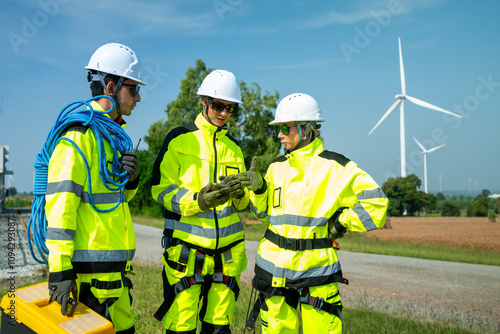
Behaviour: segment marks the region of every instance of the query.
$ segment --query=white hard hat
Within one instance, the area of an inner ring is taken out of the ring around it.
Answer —
[[[323,122],[324,120],[322,116],[321,110],[316,100],[309,95],[301,93],[295,93],[287,96],[281,100],[277,107],[275,118],[269,125],[275,125],[279,123],[296,122],[306,121]]]
[[[89,70],[93,70],[104,73],[118,76],[133,80],[142,85],[147,85],[142,81],[140,80],[141,74],[141,67],[139,59],[132,49],[124,45],[116,43],[109,43],[98,48],[94,53],[85,69]]]
[[[236,78],[233,73],[225,70],[213,70],[210,74],[206,76],[198,90],[196,95],[207,96],[230,102],[242,103],[240,89],[238,84]]]

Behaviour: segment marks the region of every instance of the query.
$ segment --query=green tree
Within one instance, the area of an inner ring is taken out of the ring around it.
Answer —
[[[412,174],[405,177],[390,178],[383,184],[382,189],[389,199],[389,203],[388,214],[391,216],[401,216],[405,214],[412,216],[419,211],[420,211],[424,203],[424,193],[416,190],[421,184],[421,180],[416,175]]]
[[[452,203],[448,201],[446,201],[442,204],[441,209],[441,216],[446,217],[458,217],[461,215],[460,208]]]
[[[478,196],[478,198],[472,202],[467,211],[467,216],[472,217],[484,217],[488,216],[488,202],[486,198]]]
[[[193,121],[202,110],[200,98],[196,93],[203,80],[212,70],[207,68],[203,60],[196,60],[196,67],[188,67],[185,78],[181,80],[180,90],[175,101],[168,102],[165,112],[167,116],[167,120],[159,120],[151,125],[144,139],[148,146],[148,150],[141,150],[138,154],[141,164],[141,174],[140,187],[131,207],[133,213],[138,213],[159,216],[162,210],[158,204],[150,197],[152,170],[156,157],[159,153],[165,138],[170,131],[175,128]],[[248,86],[244,81],[239,82],[242,97],[243,107],[231,117],[228,123],[230,133],[239,143],[244,154],[247,169],[253,156],[259,156],[260,167],[262,174],[266,171],[271,161],[279,155],[280,143],[274,139],[274,132],[267,124],[274,119],[272,110],[276,108],[279,97],[278,91],[273,94],[266,91],[264,95],[256,82]]]
[[[270,163],[279,155],[280,143],[275,140],[274,129],[267,124],[274,119],[272,110],[277,107],[276,101],[279,99],[279,93],[270,94],[269,92],[262,96],[261,88],[256,82],[249,86],[241,81],[240,86],[244,108],[242,112],[235,115],[229,120],[229,124],[231,133],[239,142],[245,157],[245,162],[248,169],[253,156],[259,156],[259,166],[262,173],[265,173]]]
[[[436,197],[438,201],[443,201],[445,200],[445,196],[440,192],[436,194]]]
[[[424,205],[426,215],[431,211],[436,209],[437,205],[437,197],[430,193],[426,194],[427,193],[423,193],[423,207]]]
[[[488,199],[491,194],[491,192],[489,190],[485,189],[483,189],[480,195],[484,198],[487,199]]]
[[[163,208],[151,197],[151,182],[153,166],[157,155],[147,150],[138,150],[137,156],[141,164],[141,177],[139,181],[139,186],[136,194],[131,203],[130,208],[132,214],[139,214],[154,217],[162,217],[163,213]]]
[[[180,91],[176,99],[168,104],[165,110],[167,117],[167,121],[160,120],[152,124],[148,130],[148,134],[144,138],[148,146],[148,151],[152,153],[156,156],[159,153],[164,140],[169,131],[181,125],[194,121],[197,115],[202,109],[201,101],[196,94],[198,89],[206,75],[210,73],[212,69],[207,69],[203,61],[197,59],[195,68],[188,67],[185,78],[181,80]]]

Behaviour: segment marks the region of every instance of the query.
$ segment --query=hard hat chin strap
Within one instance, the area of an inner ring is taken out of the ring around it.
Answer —
[[[124,77],[120,77],[116,85],[115,93],[111,96],[115,104],[115,110],[117,111],[118,117],[121,117],[122,115],[120,106],[119,101],[117,97],[117,95],[120,89],[125,78]],[[106,95],[109,95],[106,84],[105,83],[104,78],[101,72],[97,72],[98,79],[101,83],[105,91]],[[92,81],[97,81],[95,76],[97,75],[93,74],[91,74]]]
[[[297,120],[296,124],[299,136],[300,136],[300,138],[296,146],[291,150],[289,151],[293,151],[295,150],[299,147],[303,140],[305,140],[307,137],[308,132],[311,126],[311,121],[310,121],[305,125],[306,127],[304,133],[302,130],[302,126],[300,122],[298,121]]]
[[[219,127],[212,122],[208,114],[207,108],[209,108],[204,104],[202,102],[203,114],[204,116],[208,122],[212,125],[222,129],[228,129],[228,126],[226,125],[221,126],[223,127]]]

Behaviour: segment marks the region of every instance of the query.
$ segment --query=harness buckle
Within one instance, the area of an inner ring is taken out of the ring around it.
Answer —
[[[235,278],[236,277],[229,276],[225,276],[224,274],[223,278],[223,282],[232,290],[234,290],[235,286],[236,286],[237,282]]]
[[[311,295],[309,303],[315,309],[319,311],[322,310],[323,304],[324,302],[323,298],[317,297],[312,297]]]
[[[297,249],[296,250],[297,245],[296,244],[296,240],[291,238],[286,238],[285,241],[285,246],[284,248],[288,250],[296,251]]]

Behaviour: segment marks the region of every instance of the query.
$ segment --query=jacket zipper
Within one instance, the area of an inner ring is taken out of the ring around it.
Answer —
[[[214,155],[214,183],[217,183],[217,169],[218,171],[217,164],[217,158],[216,139],[217,141],[216,135],[219,130],[220,132],[220,128],[219,128],[215,131],[213,139]],[[215,249],[218,249],[219,239],[219,226],[217,216],[216,209],[214,206],[213,210],[214,212],[214,216],[216,231],[216,242]]]

